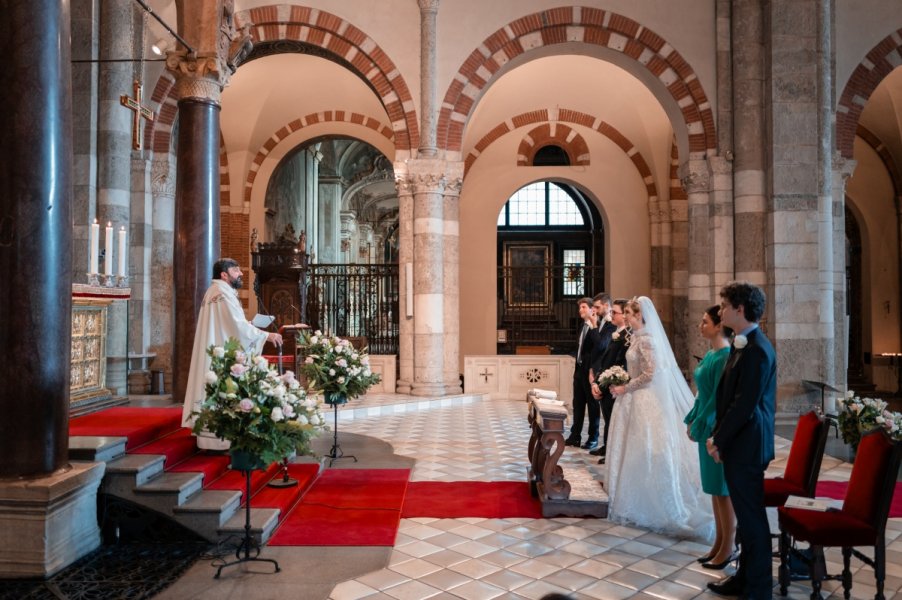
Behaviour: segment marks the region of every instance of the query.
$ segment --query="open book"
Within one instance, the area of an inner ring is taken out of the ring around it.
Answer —
[[[251,322],[251,324],[260,329],[265,329],[271,325],[275,319],[275,316],[269,315],[263,315],[258,313],[254,317]]]

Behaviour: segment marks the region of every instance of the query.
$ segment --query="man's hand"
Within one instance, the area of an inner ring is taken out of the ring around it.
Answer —
[[[592,395],[596,400],[601,398],[602,395],[601,390],[598,384],[596,383],[592,383],[591,386],[591,393]]]
[[[715,444],[714,445],[713,437],[707,439],[706,444],[706,448],[708,453],[717,464],[722,462],[720,457],[719,450]]]
[[[268,341],[278,346],[282,346],[283,342],[283,338],[279,333],[273,332],[269,332],[267,335],[267,341]]]

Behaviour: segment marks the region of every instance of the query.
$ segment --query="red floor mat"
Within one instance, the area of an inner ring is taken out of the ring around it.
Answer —
[[[127,449],[130,450],[170,433],[181,427],[182,406],[162,408],[145,408],[115,407],[87,415],[71,419],[69,423],[69,436],[117,436],[128,437]]]
[[[409,483],[402,511],[402,518],[426,517],[449,518],[481,517],[486,518],[542,518],[540,501],[531,496],[528,482],[493,482],[459,481],[457,482],[413,482]]]

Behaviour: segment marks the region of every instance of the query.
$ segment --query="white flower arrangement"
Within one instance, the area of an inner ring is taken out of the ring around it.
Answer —
[[[629,375],[621,366],[614,366],[600,373],[597,380],[600,387],[607,387],[626,384],[630,379]]]
[[[733,345],[735,348],[740,350],[746,347],[748,343],[748,338],[744,335],[739,334],[734,336],[733,341]]]
[[[839,407],[838,424],[844,442],[856,449],[862,435],[878,427],[883,427],[893,439],[902,441],[902,413],[898,413],[887,410],[887,403],[883,400],[857,397],[854,391],[849,390],[845,396],[839,399]]]
[[[330,395],[339,394],[350,399],[365,393],[367,389],[381,380],[379,375],[371,371],[367,352],[355,350],[347,339],[326,335],[318,330],[312,335],[301,333],[299,337],[299,345],[305,347],[306,358],[299,368],[307,379],[310,388]]]
[[[211,358],[211,368],[205,375],[206,397],[199,411],[192,413],[197,417],[193,429],[196,434],[206,430],[231,443],[231,449],[246,452],[261,459],[266,464],[281,460],[293,452],[310,455],[309,441],[326,427],[320,409],[321,403],[308,396],[291,370],[281,375],[261,356],[247,355],[239,349],[239,342],[231,337],[223,346],[211,346],[207,351]]]

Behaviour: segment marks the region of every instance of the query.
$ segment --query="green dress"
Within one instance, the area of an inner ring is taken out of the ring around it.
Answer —
[[[703,492],[712,495],[729,496],[724,476],[723,465],[714,462],[707,452],[706,440],[711,436],[716,417],[716,391],[718,383],[729,355],[729,346],[718,350],[709,350],[693,372],[698,392],[693,407],[684,420],[689,426],[692,437],[698,444],[699,460]]]

